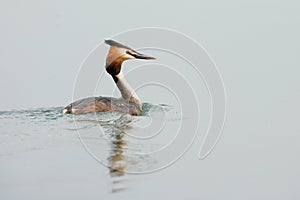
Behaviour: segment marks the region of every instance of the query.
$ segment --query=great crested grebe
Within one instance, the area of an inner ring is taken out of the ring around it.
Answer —
[[[142,110],[142,105],[137,95],[134,91],[129,85],[122,74],[121,69],[123,61],[131,59],[144,59],[148,60],[156,58],[139,53],[132,49],[124,45],[112,40],[105,40],[106,44],[110,45],[110,49],[106,58],[106,71],[111,75],[119,90],[121,94],[122,98],[104,97],[101,96],[97,97],[90,97],[79,100],[72,103],[62,109],[61,113],[66,114],[83,114],[95,112],[107,112],[105,111],[126,113],[133,115],[139,115]]]

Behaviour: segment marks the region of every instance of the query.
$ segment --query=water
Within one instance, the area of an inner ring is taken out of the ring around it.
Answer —
[[[174,158],[174,152],[181,148],[180,144],[184,142],[184,137],[180,138],[173,149],[165,154],[160,151],[153,153],[169,142],[175,136],[180,121],[187,123],[191,120],[187,117],[179,121],[180,113],[173,106],[144,104],[144,110],[143,115],[137,117],[115,113],[103,113],[73,116],[60,114],[60,107],[10,111],[0,111],[0,199],[145,199],[242,199],[292,199],[297,199],[298,192],[299,164],[297,155],[299,151],[298,140],[298,135],[294,130],[285,131],[288,124],[282,124],[282,129],[274,129],[270,123],[266,123],[263,115],[255,117],[247,114],[243,120],[231,112],[222,138],[213,152],[206,160],[199,160],[197,156],[202,139],[200,133],[191,147],[177,162],[155,171],[151,171],[164,165],[166,160]],[[184,132],[182,136],[189,136]]]
[[[35,186],[28,190],[37,194],[41,188],[41,184],[51,185],[55,188],[61,180],[72,185],[74,180],[78,178],[78,172],[71,173],[71,178],[62,178],[65,174],[64,167],[73,169],[77,166],[70,166],[79,151],[81,156],[94,161],[92,165],[98,167],[98,172],[104,173],[103,175],[107,180],[103,182],[106,186],[103,188],[99,188],[101,196],[116,193],[124,193],[129,188],[131,188],[136,179],[142,176],[136,174],[144,174],[159,168],[159,156],[150,154],[163,147],[173,134],[163,134],[163,132],[171,133],[181,119],[180,114],[174,107],[166,105],[155,105],[144,103],[141,116],[132,116],[125,114],[108,112],[82,115],[64,115],[60,114],[61,107],[45,108],[25,110],[0,111],[0,154],[2,177],[1,185],[4,186],[7,196],[10,196],[9,191],[14,191],[16,196],[19,189],[27,191],[30,186]],[[46,166],[56,165],[55,176],[53,171]],[[84,180],[90,178],[89,176],[84,176]],[[57,162],[57,160],[64,160],[64,162]],[[89,169],[82,168],[84,171]]]

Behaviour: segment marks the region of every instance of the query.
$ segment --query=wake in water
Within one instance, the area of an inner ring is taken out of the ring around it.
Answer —
[[[34,151],[49,149],[62,145],[68,148],[69,141],[79,137],[82,143],[90,154],[103,165],[107,167],[112,180],[112,192],[122,191],[127,188],[127,178],[125,178],[126,172],[137,172],[144,171],[151,167],[156,162],[154,157],[146,153],[151,152],[158,148],[162,143],[159,139],[153,141],[140,139],[139,137],[146,138],[154,132],[155,126],[161,126],[162,118],[171,121],[176,119],[176,112],[172,112],[173,107],[165,105],[152,105],[144,102],[142,116],[133,116],[125,114],[110,112],[98,113],[94,113],[83,115],[64,115],[60,114],[61,107],[46,108],[22,110],[4,111],[0,111],[0,156],[9,156]],[[171,117],[166,118],[167,113],[171,113]],[[145,155],[140,153],[145,151]]]

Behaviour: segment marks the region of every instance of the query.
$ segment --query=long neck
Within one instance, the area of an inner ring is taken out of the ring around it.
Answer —
[[[121,71],[120,73],[116,75],[112,75],[113,78],[122,96],[122,98],[126,100],[139,106],[140,109],[142,109],[142,105],[137,95],[134,91],[130,86],[123,75]]]
[[[108,56],[106,62],[106,70],[113,78],[122,96],[122,98],[130,103],[133,103],[138,106],[141,111],[142,109],[142,105],[137,95],[125,79],[121,71],[121,67],[123,62],[125,59],[124,58],[120,56],[116,58],[115,57],[111,58],[112,57]]]

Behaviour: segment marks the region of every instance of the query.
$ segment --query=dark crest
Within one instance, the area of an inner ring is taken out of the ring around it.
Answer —
[[[105,40],[105,43],[111,46],[114,46],[127,49],[132,50],[133,50],[133,49],[129,47],[117,42],[113,40]]]

